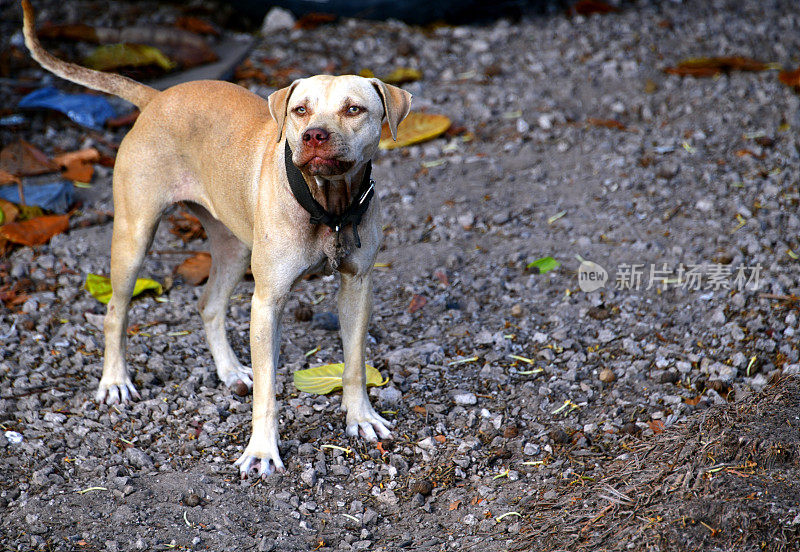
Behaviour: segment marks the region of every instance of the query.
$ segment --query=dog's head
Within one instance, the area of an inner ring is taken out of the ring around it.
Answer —
[[[376,153],[381,132],[382,121],[387,120],[394,139],[398,125],[406,116],[410,110],[411,94],[397,87],[386,84],[377,79],[351,75],[341,76],[320,75],[295,81],[290,86],[272,93],[268,99],[270,112],[278,127],[278,141],[284,134],[293,153],[293,162],[305,174],[327,178],[343,177],[352,170],[357,170]]]

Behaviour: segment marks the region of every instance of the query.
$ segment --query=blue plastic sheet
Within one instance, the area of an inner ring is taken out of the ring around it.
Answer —
[[[114,109],[107,99],[101,96],[86,94],[69,94],[52,87],[46,87],[35,91],[23,97],[17,106],[25,108],[46,108],[56,110],[63,113],[80,125],[95,129],[101,129],[106,121],[116,115]]]
[[[74,187],[72,182],[64,180],[56,182],[38,185],[23,185],[23,191],[25,198],[25,204],[33,206],[38,206],[43,209],[57,213],[66,213],[74,201]],[[20,203],[19,191],[17,185],[10,185],[8,186],[0,186],[0,198],[16,204]]]

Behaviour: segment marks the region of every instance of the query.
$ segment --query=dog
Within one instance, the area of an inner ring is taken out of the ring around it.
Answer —
[[[327,267],[342,274],[338,302],[344,357],[342,410],[346,412],[346,434],[372,440],[391,438],[390,423],[373,410],[366,391],[365,340],[371,309],[371,272],[382,237],[379,200],[369,181],[370,160],[376,153],[384,120],[393,135],[410,110],[411,94],[372,77],[322,75],[301,79],[263,99],[240,86],[221,81],[197,81],[180,84],[161,92],[123,76],[96,71],[59,60],[45,50],[36,37],[33,8],[28,0],[23,0],[25,42],[35,60],[46,69],[67,80],[123,98],[142,110],[133,126],[120,145],[113,174],[114,219],[110,269],[113,292],[104,322],[105,348],[103,369],[96,400],[111,404],[139,397],[128,373],[125,357],[128,307],[138,273],[162,212],[175,202],[187,202],[208,233],[212,259],[211,273],[198,305],[219,379],[229,386],[253,386],[252,433],[247,447],[235,463],[243,479],[255,472],[262,477],[285,469],[278,450],[277,407],[274,386],[279,350],[279,327],[283,309],[293,284],[304,275]],[[252,371],[240,364],[228,341],[224,325],[230,294],[250,265],[255,280],[250,327]]]

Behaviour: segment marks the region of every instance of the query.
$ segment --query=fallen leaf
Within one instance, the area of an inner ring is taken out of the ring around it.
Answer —
[[[69,227],[69,215],[50,215],[48,216],[42,216],[22,222],[15,222],[3,225],[0,229],[0,235],[9,241],[15,243],[28,246],[35,246],[45,244],[55,235],[65,232]]]
[[[664,422],[661,420],[652,420],[648,424],[649,428],[656,434],[661,434],[664,430]]]
[[[91,181],[94,169],[93,163],[100,161],[100,153],[94,148],[87,148],[82,150],[61,154],[53,158],[53,162],[62,168],[62,177],[68,180],[87,183]]]
[[[103,304],[107,304],[110,300],[112,295],[112,289],[110,279],[106,277],[89,273],[87,275],[85,283],[83,287],[94,297]],[[144,278],[136,279],[136,281],[132,296],[136,296],[147,290],[152,290],[159,295],[164,292],[161,284],[155,280]]]
[[[196,239],[206,239],[207,236],[199,219],[187,212],[181,212],[176,215],[171,215],[167,218],[172,224],[169,232],[181,238],[184,244],[188,243]]]
[[[738,56],[729,56],[727,57],[704,57],[687,59],[679,63],[674,67],[668,67],[664,69],[665,73],[683,76],[690,76],[698,78],[711,77],[724,73],[735,71],[749,71],[753,72],[762,71],[768,68],[767,64],[749,58]]]
[[[211,267],[211,255],[206,252],[200,252],[184,260],[175,270],[175,273],[181,276],[188,284],[198,286],[207,280],[209,276]]]
[[[699,403],[702,398],[702,395],[698,395],[692,398],[684,398],[684,403],[688,405],[695,406]]]
[[[425,415],[427,414],[427,410],[425,406],[419,405],[415,405],[412,409],[412,411],[418,414]]]
[[[627,127],[619,121],[612,119],[605,119],[591,118],[586,118],[589,125],[602,127],[624,131],[627,130]]]
[[[120,44],[139,45],[148,45],[158,48],[162,55],[186,68],[210,62],[216,61],[218,57],[202,37],[191,32],[173,27],[134,27],[114,28],[92,27],[80,24],[78,25],[56,25],[44,26],[38,33],[40,37],[57,38],[86,41],[98,44],[116,45]]]
[[[396,68],[390,73],[382,78],[381,80],[386,83],[396,85],[400,85],[405,83],[417,81],[423,78],[422,72],[417,69],[409,68]]]
[[[16,184],[20,184],[20,179],[16,176],[5,170],[0,169],[0,185]]]
[[[528,264],[526,268],[531,269],[536,269],[538,274],[543,274],[552,270],[558,267],[561,263],[550,256],[538,259]]]
[[[446,287],[450,285],[448,277],[446,273],[442,270],[435,270],[434,275],[439,282]]]
[[[177,65],[155,47],[141,44],[122,43],[99,46],[83,60],[86,66],[99,71],[107,71],[125,67],[140,67],[154,65],[168,71]]]
[[[138,109],[135,109],[129,113],[125,114],[118,117],[111,118],[106,121],[106,126],[110,128],[116,128],[124,126],[129,126],[133,124],[139,116],[140,112]]]
[[[254,80],[262,83],[266,83],[270,80],[267,74],[263,71],[255,66],[250,59],[245,59],[241,64],[237,66],[234,72],[234,80],[238,81],[247,80]]]
[[[618,9],[600,0],[579,0],[568,9],[568,15],[579,15],[586,16],[594,14],[606,14],[619,11]]]
[[[12,223],[16,221],[19,215],[20,211],[18,207],[14,204],[10,202],[0,198],[0,225]]]
[[[0,169],[17,176],[29,176],[55,172],[58,168],[43,152],[31,144],[21,139],[8,145],[0,153]]]
[[[175,25],[177,27],[196,34],[203,34],[215,36],[219,36],[219,31],[212,25],[208,22],[199,18],[192,16],[181,16],[176,20]]]
[[[778,76],[780,82],[786,85],[791,87],[800,88],[800,68],[793,71],[781,71]]]
[[[319,13],[313,12],[304,15],[297,20],[294,26],[295,29],[313,30],[322,25],[334,22],[337,18],[336,15],[327,13]]]
[[[295,387],[300,390],[310,393],[323,395],[342,388],[342,376],[344,368],[344,363],[336,363],[295,371],[293,380]],[[387,384],[389,379],[383,379],[379,371],[370,365],[366,365],[367,386],[381,386]]]
[[[408,313],[413,313],[421,309],[427,302],[427,298],[421,295],[415,294],[412,298],[408,308]]]
[[[449,511],[453,511],[458,509],[461,503],[461,501],[459,500],[453,501],[455,502],[450,503],[449,508],[448,506]]]
[[[383,447],[383,445],[381,441],[378,441],[376,444],[376,449],[380,452],[382,456],[388,453]]]
[[[433,438],[437,441],[437,442],[441,444],[446,442],[446,437],[443,435],[438,435]]]
[[[406,118],[397,127],[397,141],[392,140],[391,133],[387,124],[383,126],[379,145],[380,149],[388,150],[423,142],[436,138],[448,130],[452,121],[444,115],[415,112],[410,112]]]

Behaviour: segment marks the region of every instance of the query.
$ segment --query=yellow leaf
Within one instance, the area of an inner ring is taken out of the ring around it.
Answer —
[[[451,120],[444,115],[415,112],[410,112],[406,118],[398,125],[397,134],[397,140],[393,142],[388,126],[384,125],[382,130],[379,148],[387,150],[406,146],[430,140],[443,134],[451,125]]]
[[[336,363],[311,368],[298,371],[294,373],[294,384],[297,389],[310,393],[323,395],[342,388],[342,376],[344,367],[344,363]],[[381,386],[387,384],[389,379],[383,380],[379,371],[370,365],[366,365],[367,386]]]
[[[409,82],[421,80],[423,76],[420,70],[410,68],[396,68],[392,72],[381,79],[384,82],[388,84],[398,85]]]
[[[110,301],[112,294],[112,288],[109,278],[89,273],[86,278],[84,288],[101,303],[106,304]],[[136,280],[133,297],[147,290],[153,290],[158,294],[163,293],[162,285],[158,282],[151,279],[142,278]]]
[[[125,44],[110,44],[97,47],[90,55],[85,58],[84,64],[93,69],[104,71],[112,70],[121,67],[135,67],[151,65],[156,65],[165,70],[170,70],[176,65],[158,49],[154,47],[140,44]]]

